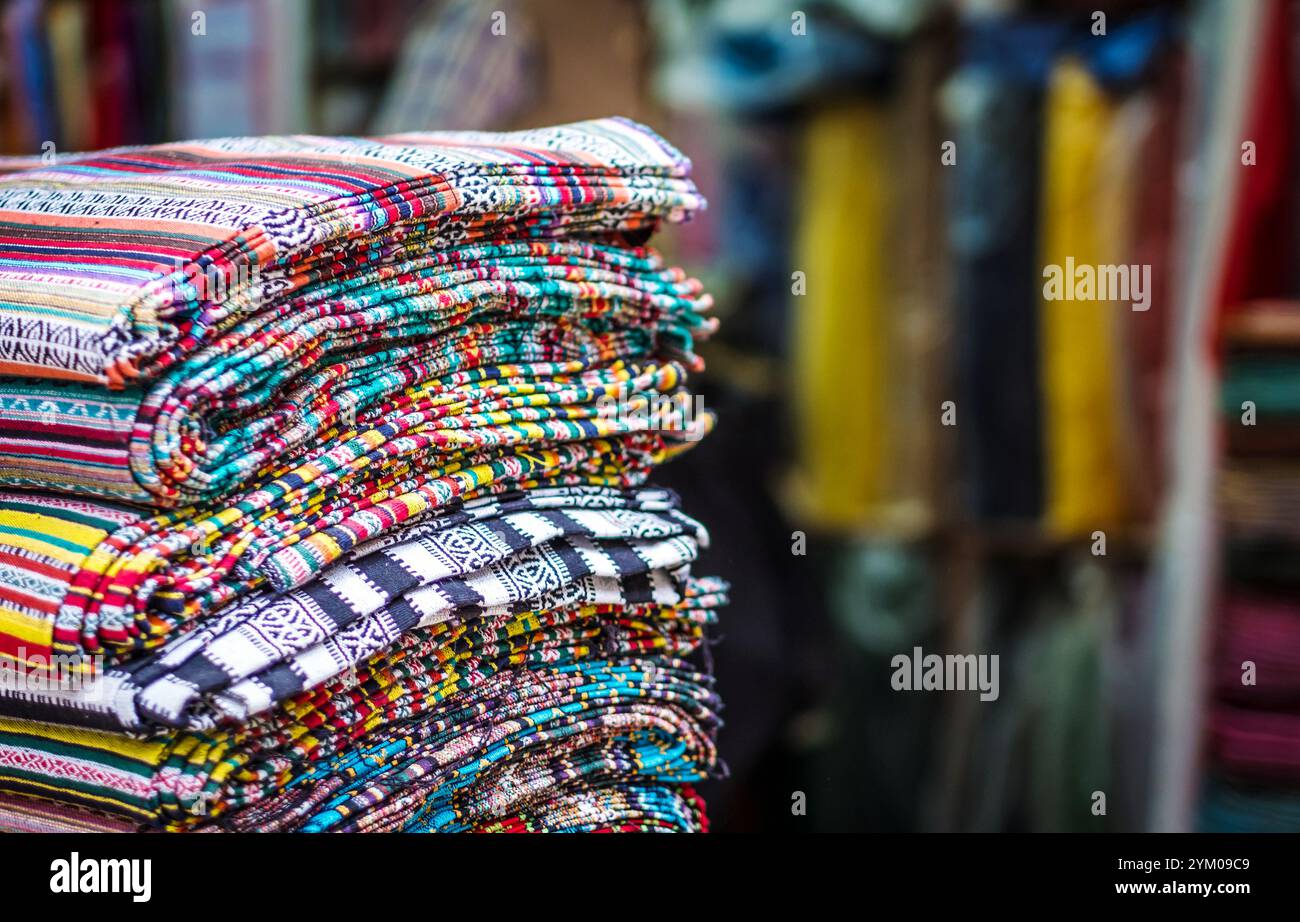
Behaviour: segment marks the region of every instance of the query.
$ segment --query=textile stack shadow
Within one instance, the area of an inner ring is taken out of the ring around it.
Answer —
[[[668,491],[646,484],[653,467],[692,447],[715,423],[688,390],[687,375],[702,368],[695,346],[717,326],[702,286],[644,244],[660,223],[686,220],[704,206],[683,156],[649,129],[619,118],[513,133],[418,133],[371,139],[304,136],[218,139],[61,156],[53,163],[0,159],[0,830],[548,831],[702,831],[708,822],[693,783],[723,773],[715,745],[720,705],[702,649],[728,587],[692,571],[709,536]]]

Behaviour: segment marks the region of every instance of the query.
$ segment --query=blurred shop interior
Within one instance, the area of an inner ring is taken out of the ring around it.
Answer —
[[[709,367],[699,384],[721,423],[709,440],[658,475],[714,533],[709,567],[734,583],[712,658],[728,706],[720,742],[731,776],[705,789],[717,831],[1300,830],[1300,182],[1300,1],[1028,2],[965,0],[8,0],[0,21],[0,149],[21,155],[225,135],[520,128],[618,113],[650,124],[691,156],[709,212],[666,235],[665,248],[716,293],[723,331],[702,348]],[[999,696],[892,689],[895,655],[924,652],[999,655]],[[1141,298],[1046,298],[1044,266],[1140,267]],[[205,42],[174,41],[194,28],[202,13]]]

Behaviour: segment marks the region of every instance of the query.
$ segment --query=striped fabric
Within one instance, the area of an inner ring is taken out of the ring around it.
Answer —
[[[454,617],[471,618],[495,610],[579,604],[679,603],[679,571],[693,561],[708,537],[701,525],[677,510],[675,496],[653,488],[629,493],[583,488],[571,490],[535,490],[468,504],[457,510],[406,527],[291,593],[257,592],[239,605],[230,606],[152,656],[132,660],[69,690],[41,689],[34,694],[0,687],[0,714],[114,729],[137,729],[148,723],[203,729],[221,720],[244,719],[337,675],[397,640],[401,633]]]
[[[53,494],[0,493],[0,660],[40,667],[46,665],[52,653],[52,629],[61,604],[96,548],[114,531],[140,520],[142,513],[103,502],[90,502]]]
[[[392,424],[405,431],[431,428],[476,381],[567,372],[659,351],[694,365],[693,342],[712,328],[698,282],[665,268],[654,253],[572,242],[523,242],[455,248],[417,256],[406,251],[385,265],[333,270],[346,275],[317,282],[217,335],[214,344],[186,355],[151,381],[114,392],[95,384],[0,379],[0,485],[48,487],[171,508],[215,498],[343,436]],[[511,409],[500,401],[483,410]]]
[[[644,244],[660,222],[685,220],[703,206],[684,158],[650,130],[619,118],[510,134],[468,132],[363,138],[231,138],[65,156],[53,164],[0,161],[0,829],[195,829],[335,831],[699,831],[708,825],[694,783],[723,772],[715,748],[718,702],[708,670],[693,662],[728,588],[691,572],[708,536],[668,492],[644,485],[655,466],[692,447],[715,423],[689,391],[687,375],[704,367],[696,346],[717,327],[704,288]]]
[[[0,216],[0,373],[120,385],[160,370],[214,337],[229,321],[257,310],[269,297],[307,282],[314,267],[366,251],[378,238],[396,242],[411,234],[443,230],[447,238],[463,238],[508,220],[542,237],[570,224],[609,230],[636,230],[659,217],[680,218],[703,203],[688,179],[686,159],[649,129],[621,119],[608,119],[503,135],[477,132],[394,135],[378,139],[317,137],[231,138],[63,156],[47,167],[34,158],[1,159]]]
[[[39,797],[0,795],[0,832],[10,833],[95,832],[133,832],[138,827],[126,819],[82,806],[74,806]],[[502,829],[498,831],[517,831],[513,829]]]
[[[547,754],[548,771],[617,779],[629,772],[643,780],[674,784],[700,780],[719,768],[712,738],[718,704],[711,680],[681,659],[697,648],[723,597],[713,583],[697,582],[678,606],[581,606],[437,625],[403,635],[398,644],[369,659],[363,668],[295,698],[259,719],[205,732],[184,731],[142,739],[115,733],[0,717],[0,792],[12,797],[45,797],[98,810],[138,824],[185,828],[215,819],[232,829],[424,828],[428,831],[470,828],[509,812],[497,770],[515,755]],[[396,797],[416,777],[426,793],[413,802]],[[607,659],[650,654],[656,659]],[[529,802],[516,787],[514,802]]]
[[[54,653],[71,656],[108,652],[118,655],[157,647],[179,626],[263,584],[282,590],[305,583],[351,548],[413,518],[461,499],[511,488],[577,483],[623,487],[642,483],[651,467],[678,450],[644,421],[597,416],[597,397],[624,387],[644,397],[680,377],[673,367],[637,372],[613,366],[587,375],[585,387],[560,377],[552,394],[538,395],[534,383],[518,399],[523,412],[470,416],[489,424],[481,428],[406,432],[387,424],[317,448],[307,460],[254,487],[211,504],[137,518],[107,535],[93,534],[55,514],[38,523],[64,547],[64,580],[34,584],[18,603],[1,607],[0,655],[34,664]],[[6,497],[0,494],[0,554],[22,552],[30,540],[19,527],[5,528]],[[543,401],[580,418],[529,421]],[[12,494],[43,506],[47,495]],[[462,446],[436,451],[453,438]]]

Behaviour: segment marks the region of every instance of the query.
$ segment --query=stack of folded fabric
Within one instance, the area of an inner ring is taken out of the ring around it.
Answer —
[[[1300,489],[1300,304],[1280,301],[1252,301],[1239,306],[1224,321],[1225,361],[1221,395],[1225,456],[1219,475],[1218,502],[1225,546],[1224,582],[1215,625],[1213,696],[1208,719],[1209,772],[1199,825],[1210,831],[1300,831],[1300,659],[1300,611],[1296,557],[1300,550],[1300,532],[1295,519]]]
[[[611,118],[530,132],[413,134],[374,139],[301,137],[223,139],[68,156],[51,165],[5,160],[0,169],[0,443],[0,829],[135,828],[265,830],[701,830],[708,825],[693,783],[721,771],[714,744],[720,705],[700,653],[727,586],[691,572],[708,536],[667,491],[644,485],[653,466],[692,446],[714,423],[685,388],[700,363],[693,347],[716,326],[702,287],[643,245],[661,221],[682,221],[703,206],[684,157],[643,126]]]

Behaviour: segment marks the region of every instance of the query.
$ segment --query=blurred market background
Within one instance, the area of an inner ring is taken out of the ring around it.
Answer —
[[[703,348],[709,367],[699,384],[722,423],[710,439],[661,474],[714,533],[708,564],[735,587],[712,658],[728,705],[721,743],[732,776],[706,789],[715,828],[726,831],[1300,829],[1300,239],[1296,225],[1300,152],[1300,4],[1286,0],[1104,3],[902,0],[7,0],[0,21],[0,147],[21,155],[220,135],[519,128],[618,113],[649,123],[689,154],[711,207],[703,219],[667,234],[665,248],[716,292],[723,333]],[[923,651],[1000,656],[999,696],[891,689],[894,656]],[[1148,276],[1145,311],[1120,300],[1044,300],[1043,268],[1074,264],[1139,266]]]

